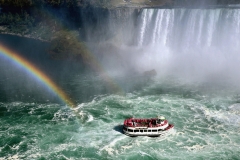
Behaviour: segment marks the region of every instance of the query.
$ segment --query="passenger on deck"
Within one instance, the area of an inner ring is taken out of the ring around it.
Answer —
[[[148,126],[151,127],[152,127],[151,121],[149,121]]]
[[[159,124],[163,124],[165,120],[165,117],[161,116],[158,116],[157,123]]]
[[[133,119],[132,121],[134,128],[136,125],[135,121]]]
[[[157,123],[156,119],[153,119],[152,122],[153,125],[156,125]]]

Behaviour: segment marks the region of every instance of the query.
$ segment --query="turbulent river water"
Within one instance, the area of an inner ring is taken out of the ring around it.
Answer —
[[[117,51],[126,62],[131,63],[131,67],[141,71],[155,69],[158,75],[152,79],[133,74],[124,74],[128,68],[124,64],[120,67],[127,68],[120,70],[111,68],[116,65],[114,57],[108,56],[109,59],[101,59],[102,66],[108,76],[108,81],[115,84],[121,92],[112,92],[106,89],[102,77],[89,73],[83,73],[72,63],[49,59],[46,54],[47,43],[23,39],[13,36],[0,36],[0,42],[26,57],[54,80],[67,93],[75,100],[76,105],[75,109],[59,101],[59,97],[48,90],[20,66],[16,66],[11,60],[0,57],[1,76],[0,83],[0,159],[40,159],[72,159],[140,159],[144,160],[161,159],[240,159],[240,141],[239,137],[240,125],[240,88],[238,83],[239,77],[239,47],[240,22],[239,17],[240,13],[239,9],[209,9],[205,10],[195,9],[191,10],[185,9],[146,9],[141,11],[135,25],[138,35],[132,45],[122,44],[117,47]],[[130,117],[149,118],[164,115],[175,127],[172,134],[160,137],[128,137],[122,133],[123,120]],[[102,50],[89,47],[93,54]]]
[[[71,109],[65,105],[61,105],[52,103],[34,103],[18,102],[0,103],[1,123],[1,155],[2,159],[107,159],[239,159],[239,151],[240,143],[239,139],[240,109],[240,96],[231,90],[212,88],[208,86],[189,85],[183,84],[169,80],[157,80],[153,83],[145,87],[138,91],[124,95],[113,95],[115,94],[95,96],[91,101],[79,104],[76,108]],[[174,132],[170,135],[155,138],[145,137],[130,138],[122,133],[122,124],[124,119],[132,116],[137,117],[155,117],[158,115],[164,115],[169,121],[175,125]]]

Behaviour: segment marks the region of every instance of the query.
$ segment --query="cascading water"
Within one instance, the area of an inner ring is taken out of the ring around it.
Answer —
[[[240,59],[238,52],[240,49],[240,18],[240,9],[224,9],[143,9],[140,13],[135,28],[135,33],[133,34],[135,41],[135,46],[142,49],[136,51],[137,53],[135,58],[137,68],[141,68],[141,70],[154,68],[160,73],[164,72],[181,76],[188,78],[194,75],[200,79],[204,79],[213,73],[216,74],[222,74],[222,76],[234,76],[234,79],[240,79],[240,76],[236,68]]]
[[[196,47],[200,48],[205,47],[217,47],[222,49],[222,47],[226,46],[230,49],[238,47],[240,38],[239,32],[240,30],[240,21],[239,17],[240,13],[240,10],[236,9],[235,10],[225,9],[144,9],[139,17],[138,30],[138,45],[141,46],[151,45],[164,46],[172,47],[177,50],[182,49],[186,50],[191,49]]]

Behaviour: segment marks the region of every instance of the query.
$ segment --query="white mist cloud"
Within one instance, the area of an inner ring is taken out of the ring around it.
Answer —
[[[130,73],[135,74],[135,72],[142,73],[145,71],[155,69],[160,77],[174,76],[187,81],[192,81],[233,84],[237,84],[240,79],[240,73],[238,70],[240,67],[240,57],[239,53],[240,49],[240,9],[228,9],[221,8],[217,9],[145,9],[141,11],[135,16],[126,16],[119,14],[119,16],[109,20],[108,29],[115,34],[115,38],[109,39],[105,42],[100,42],[104,45],[97,52],[104,53],[101,60],[106,70],[110,70],[116,74]],[[110,44],[115,48],[110,50],[109,47],[104,47]],[[109,56],[112,54],[118,56]]]

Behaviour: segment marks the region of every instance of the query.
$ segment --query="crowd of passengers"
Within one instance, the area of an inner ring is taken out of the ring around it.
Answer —
[[[132,118],[132,122],[133,126],[140,126],[138,125],[142,126],[146,126],[146,125],[150,127],[153,126],[160,124],[164,124],[165,119],[161,119],[159,118],[157,119],[153,119],[149,120],[145,119],[135,119],[137,120],[133,119]]]

